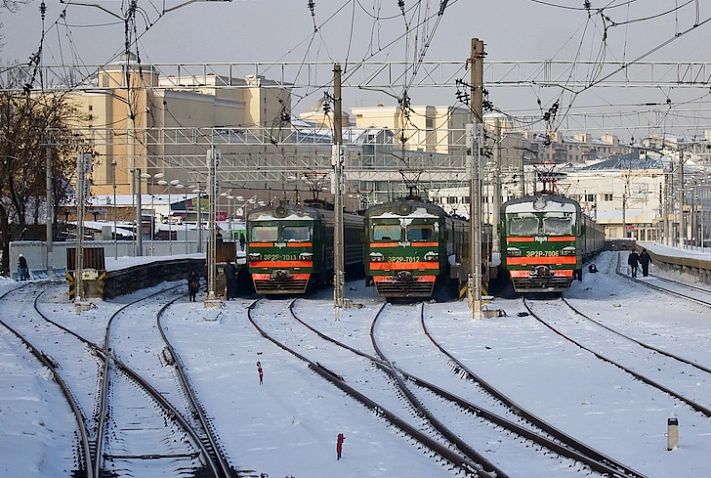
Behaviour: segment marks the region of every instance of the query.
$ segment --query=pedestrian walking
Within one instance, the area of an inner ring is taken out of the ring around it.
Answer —
[[[244,251],[246,241],[244,233],[240,233],[239,236],[239,242],[241,251]]]
[[[638,277],[637,276],[637,271],[639,263],[639,258],[640,260],[639,254],[635,251],[634,250],[629,254],[628,259],[628,265],[630,266],[631,272],[631,276],[634,278]]]
[[[337,456],[337,460],[341,460],[343,444],[345,437],[343,434],[344,433],[339,433],[337,439],[336,448]]]
[[[18,270],[21,281],[25,281],[29,279],[29,273],[28,264],[26,258],[21,253],[18,259]]]
[[[259,362],[258,360],[256,363],[259,376],[259,382],[261,386],[263,383],[263,371],[260,360]]]
[[[199,275],[196,270],[192,270],[188,275],[188,279],[189,299],[194,302],[196,301],[196,296],[199,289],[199,282],[200,280]]]
[[[642,268],[643,277],[647,277],[649,272],[649,266],[652,261],[650,256],[646,250],[647,249],[643,249],[639,256],[639,262]]]

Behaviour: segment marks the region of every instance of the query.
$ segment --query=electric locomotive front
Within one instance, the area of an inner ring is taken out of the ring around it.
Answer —
[[[445,213],[439,206],[414,200],[403,200],[370,207],[365,213],[366,229],[366,244],[364,260],[368,282],[373,282],[379,295],[386,297],[416,298],[432,296],[437,278],[448,272],[448,252],[445,230]]]
[[[519,292],[562,292],[569,288],[575,275],[581,273],[582,259],[580,243],[584,238],[584,229],[581,208],[576,201],[563,197],[539,194],[535,196],[516,199],[504,203],[501,208],[501,230],[503,263],[508,271],[515,290]]]
[[[248,251],[249,268],[256,294],[304,294],[312,282],[323,279],[323,272],[333,268],[333,252],[332,237],[328,248],[327,243],[324,213],[330,212],[307,207],[279,205],[275,207],[266,207],[258,208],[250,212],[247,219]]]

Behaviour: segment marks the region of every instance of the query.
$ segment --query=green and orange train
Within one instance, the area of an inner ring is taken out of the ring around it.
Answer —
[[[583,264],[601,251],[604,246],[604,229],[583,212],[578,202],[572,199],[550,194],[538,194],[508,201],[501,206],[501,221],[500,228],[502,264],[507,271],[516,292],[528,293],[543,292],[562,292],[568,289],[575,277],[582,279]]]
[[[332,283],[334,271],[334,211],[323,202],[311,202],[306,205],[280,205],[257,208],[249,212],[247,219],[247,253],[249,270],[256,293],[266,295],[296,295],[303,294],[318,286]],[[352,213],[344,213],[344,260],[346,277],[362,276],[363,264],[363,217]]]
[[[467,267],[462,267],[463,259],[469,255],[469,222],[464,219],[450,216],[439,206],[412,198],[372,206],[365,211],[365,254],[364,261],[367,284],[374,284],[378,295],[388,298],[429,298],[439,294],[440,290],[451,298],[467,280]],[[484,226],[482,237],[482,257],[489,257],[491,242],[491,226]]]

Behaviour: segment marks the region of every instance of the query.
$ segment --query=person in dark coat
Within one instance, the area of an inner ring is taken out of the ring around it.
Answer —
[[[223,270],[225,276],[226,286],[226,293],[225,297],[227,301],[237,297],[237,271],[235,266],[230,259],[227,259],[226,263]]]
[[[239,242],[241,251],[244,251],[246,241],[244,233],[240,233],[239,236]]]
[[[339,433],[337,439],[336,449],[337,453],[337,459],[340,460],[342,455],[342,451],[343,443],[346,437],[342,434],[344,433]]]
[[[647,249],[643,249],[639,256],[639,262],[641,265],[642,269],[643,277],[647,277],[649,272],[649,265],[652,261],[650,256],[646,250]]]
[[[635,251],[634,250],[629,254],[628,259],[628,265],[630,266],[631,272],[632,277],[635,278],[637,277],[637,271],[639,263],[639,254]]]
[[[199,289],[200,278],[198,272],[194,270],[189,273],[188,278],[189,300],[195,302],[196,300],[196,296]]]
[[[591,263],[588,267],[590,273],[596,273],[599,271],[594,263],[592,265]]]
[[[21,281],[25,281],[29,279],[29,273],[28,264],[26,258],[21,254],[20,253],[18,260],[18,269]]]

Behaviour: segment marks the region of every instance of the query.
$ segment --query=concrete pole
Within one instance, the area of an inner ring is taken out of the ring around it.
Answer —
[[[46,153],[46,232],[47,254],[47,275],[51,278],[53,275],[54,264],[53,249],[53,232],[54,210],[53,183],[52,154],[52,149],[48,141],[45,147]]]
[[[91,160],[91,156],[80,150],[77,160],[77,171],[78,175],[76,184],[77,218],[77,232],[75,244],[75,304],[77,315],[81,312],[84,299],[83,284],[83,245],[86,192],[87,187],[85,183],[85,177],[87,169],[87,163]]]
[[[142,239],[142,200],[141,181],[142,181],[140,168],[134,168],[135,178],[134,182],[136,190],[136,256],[143,256]]]
[[[201,254],[202,250],[202,219],[201,196],[202,194],[200,181],[197,181],[197,188],[198,191],[197,196],[197,247],[196,252]]]
[[[497,117],[494,121],[495,146],[493,151],[495,167],[493,179],[492,227],[492,264],[499,261],[498,257],[500,253],[500,240],[498,226],[500,219],[500,210],[502,202],[501,173],[502,166],[501,161],[501,144],[502,140],[500,119]]]
[[[334,305],[336,309],[336,320],[339,319],[339,309],[345,306],[344,236],[343,217],[343,182],[344,152],[342,148],[342,102],[341,79],[341,65],[336,63],[333,70],[334,78],[334,145],[332,155],[335,188],[334,193],[334,207],[335,211],[334,224]]]
[[[208,192],[209,204],[209,216],[208,220],[209,238],[207,263],[208,267],[208,296],[206,306],[211,302],[216,302],[215,284],[216,274],[216,233],[217,225],[215,220],[217,179],[216,168],[217,156],[221,153],[215,148],[214,141],[208,154],[209,178]]]
[[[472,313],[472,318],[478,319],[483,318],[481,284],[482,280],[481,233],[481,196],[479,140],[479,130],[483,122],[483,72],[484,42],[474,37],[471,41],[471,55],[470,59],[471,71],[471,96],[472,100],[471,111],[473,126],[471,133],[473,137],[470,143],[471,147],[470,217],[470,262],[469,291],[470,305]]]
[[[112,170],[112,175],[113,197],[113,210],[114,232],[114,257],[117,261],[117,215],[116,192],[116,167],[117,163],[115,159],[111,162]]]
[[[626,203],[628,192],[628,187],[629,175],[624,180],[624,186],[622,200],[622,238],[626,240],[627,236],[626,229],[627,229],[626,220]]]
[[[680,149],[679,172],[679,188],[678,192],[679,208],[679,246],[681,249],[685,249],[686,233],[686,226],[683,209],[684,205],[684,154],[683,149]]]

